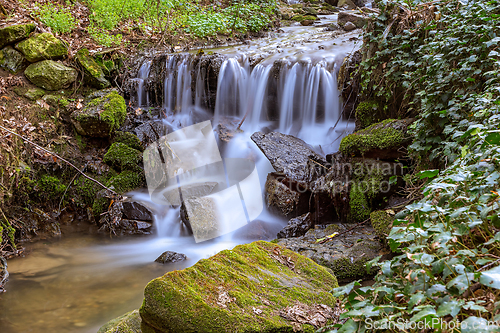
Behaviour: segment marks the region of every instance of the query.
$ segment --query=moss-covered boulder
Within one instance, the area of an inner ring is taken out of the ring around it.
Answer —
[[[41,98],[45,95],[45,91],[43,89],[37,88],[33,88],[25,91],[22,95],[23,96],[32,101],[35,101]]]
[[[141,318],[138,310],[134,310],[124,315],[109,322],[103,326],[98,330],[98,333],[147,333],[147,330],[141,330]],[[155,333],[152,330],[151,333]]]
[[[68,54],[68,47],[63,41],[57,38],[50,33],[43,33],[34,36],[21,42],[16,45],[17,49],[22,52],[28,61],[34,63],[43,60],[55,60],[65,58]]]
[[[98,89],[102,89],[106,88],[110,86],[110,82],[106,79],[103,71],[101,67],[89,53],[88,49],[82,48],[76,54],[75,58],[77,62],[82,68],[84,72],[84,79],[87,84],[93,87]]]
[[[392,228],[395,217],[394,216],[394,212],[383,210],[371,212],[370,217],[371,223],[377,235],[380,239],[385,241],[390,232]]]
[[[122,143],[132,148],[140,151],[144,151],[144,147],[143,147],[141,142],[137,136],[138,135],[132,134],[134,133],[120,131],[116,131],[112,139],[112,143]]]
[[[145,177],[143,172],[138,171],[126,170],[115,176],[110,179],[107,185],[114,188],[116,192],[122,194],[136,189],[141,187],[145,185]]]
[[[44,89],[53,91],[68,87],[77,79],[77,71],[58,62],[50,60],[47,60],[35,63],[28,66],[25,71],[25,76],[36,86]]]
[[[395,192],[398,188],[398,176],[403,175],[403,164],[388,162],[372,159],[353,158],[351,161],[352,166],[350,187],[349,192],[349,207],[350,211],[349,216],[350,220],[356,222],[360,222],[369,218],[372,210],[384,203],[382,199],[387,198]]]
[[[85,107],[79,110],[75,110],[71,115],[71,120],[79,134],[94,137],[108,137],[122,125],[126,117],[126,107],[125,100],[116,91],[112,90],[102,94],[102,97],[95,98],[89,101]]]
[[[331,269],[334,273],[338,280],[344,282],[371,276],[375,272],[372,270],[367,270],[365,266],[366,262],[380,255],[384,256],[390,253],[378,240],[374,230],[370,227],[360,228],[354,230],[350,232],[345,232],[352,227],[345,224],[331,224],[322,229],[318,228],[311,229],[303,236],[294,238],[278,239],[276,243],[311,259],[317,263]],[[326,240],[327,236],[333,235],[336,233],[344,233],[340,236],[336,237],[332,237]]]
[[[340,152],[346,156],[361,156],[369,158],[387,159],[388,160],[400,158],[405,154],[401,148],[405,147],[411,142],[411,137],[407,134],[408,127],[413,121],[413,119],[404,119],[402,120],[388,119],[378,123],[374,124],[365,129],[349,135],[343,138],[339,147]]]
[[[139,165],[142,161],[142,155],[140,151],[130,147],[124,143],[116,142],[111,145],[111,146],[105,155],[103,161],[107,164],[113,167],[118,171],[125,170],[141,170]]]
[[[0,29],[0,49],[7,45],[17,42],[26,38],[35,30],[36,26],[33,24],[23,24],[19,25],[8,26]]]
[[[9,71],[14,74],[20,71],[25,65],[25,60],[24,56],[13,48],[8,46],[1,50],[0,51],[0,67]]]
[[[380,121],[381,113],[381,109],[379,105],[376,101],[368,100],[370,101],[364,101],[359,104],[356,109],[355,114],[356,124],[358,128],[362,129],[370,126],[371,125]]]
[[[179,271],[172,271],[150,282],[145,289],[145,299],[140,310],[143,323],[160,332],[215,332],[219,333],[230,332],[315,332],[317,328],[328,323],[333,314],[332,309],[336,301],[329,291],[338,285],[335,277],[329,270],[298,254],[271,243],[261,241],[238,246],[231,250],[225,250],[208,259],[201,260],[192,267]],[[298,309],[304,316],[300,318]]]
[[[338,18],[337,22],[339,26],[343,27],[349,22],[353,23],[354,24],[356,28],[362,28],[366,25],[368,20],[365,16],[348,12],[341,12],[338,14]]]

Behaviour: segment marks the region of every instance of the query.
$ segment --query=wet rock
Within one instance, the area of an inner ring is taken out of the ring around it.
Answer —
[[[103,213],[99,212],[99,231],[108,233],[119,236],[130,235],[147,235],[151,233],[152,224],[152,220],[132,220],[127,216],[137,216],[143,218],[149,218],[144,211],[138,212],[131,209],[131,202],[124,202],[117,200],[112,201],[109,207],[109,200],[104,200],[103,204],[105,207]],[[98,193],[98,199],[100,198],[107,199],[105,194]],[[135,203],[138,208],[139,203]],[[99,203],[100,201],[96,200],[95,202]]]
[[[301,23],[300,24],[303,26],[310,26],[314,24],[315,20],[303,20],[299,22]]]
[[[358,69],[363,57],[360,51],[358,50],[344,58],[338,74],[337,84],[344,100],[344,114],[353,114],[355,108],[357,103],[361,85],[360,83],[361,79],[360,71]]]
[[[257,132],[252,134],[251,138],[268,159],[276,171],[283,174],[292,179],[298,181],[307,181],[311,180],[310,170],[308,167],[308,161],[313,160],[320,164],[326,164],[326,160],[318,154],[307,144],[302,140],[292,136],[275,132],[265,134],[261,132]]]
[[[311,213],[308,213],[292,219],[288,222],[288,225],[284,228],[277,234],[277,238],[287,238],[303,236],[310,228],[314,226],[314,224],[311,218]]]
[[[134,131],[143,146],[146,147],[150,144],[157,141],[160,138],[170,132],[169,131],[168,127],[159,121],[149,121],[142,124],[135,128]]]
[[[149,221],[153,221],[153,214],[149,208],[148,208],[142,204],[137,202],[124,202],[123,204],[123,208],[122,212],[124,217],[131,220]]]
[[[202,241],[218,237],[220,234],[220,228],[216,205],[212,198],[208,197],[203,197],[199,198],[191,198],[183,201],[182,204],[180,213],[181,219],[189,230],[190,230],[197,241]]]
[[[294,190],[290,182],[285,176],[275,173],[270,173],[267,178],[265,186],[265,199],[268,209],[286,217],[290,217],[300,215],[308,212],[308,205],[304,205],[304,198],[299,191]]]
[[[345,29],[343,30],[350,31],[356,29],[356,27],[352,22],[348,22],[346,23],[345,23],[343,27]]]
[[[115,228],[115,233],[117,236],[132,235],[147,235],[151,234],[152,223],[141,221],[122,219],[119,224]]]
[[[138,310],[134,310],[107,323],[101,327],[98,331],[98,333],[148,333],[147,329],[143,331],[141,328],[141,323],[142,321]],[[151,333],[154,331],[150,331]]]
[[[4,287],[7,282],[8,282],[9,274],[7,268],[7,262],[0,254],[0,293],[4,291]]]
[[[338,285],[334,276],[325,268],[293,252],[270,243],[260,241],[249,244],[237,246],[232,250],[225,250],[184,270],[170,272],[150,282],[144,291],[145,299],[139,312],[145,325],[156,328],[158,332],[240,332],[252,330],[254,332],[308,332],[313,331],[326,324],[331,315],[331,310],[335,305],[336,300],[329,291]],[[311,308],[321,307],[324,311],[318,312],[319,322],[311,319],[304,322],[285,314],[293,312],[291,308],[298,304]],[[217,318],[217,320],[207,320],[207,318]]]
[[[356,28],[363,28],[366,24],[368,19],[365,16],[348,12],[340,12],[338,15],[338,21],[337,23],[341,26],[347,31],[354,30]],[[348,26],[350,26],[349,30],[348,29],[347,25],[349,24],[347,23],[352,23]]]
[[[173,263],[186,260],[187,258],[185,254],[175,252],[171,251],[167,251],[163,253],[154,261],[156,262],[163,263],[161,264]]]
[[[8,26],[0,29],[0,49],[7,45],[17,42],[28,37],[35,30],[36,26],[33,24],[23,24],[19,25]]]
[[[339,151],[346,156],[362,156],[368,158],[375,158],[387,160],[400,158],[405,154],[404,149],[411,142],[411,138],[407,131],[409,126],[415,119],[404,119],[400,120],[394,119],[388,119],[379,123],[373,124],[367,128],[349,135],[342,139],[340,146]]]
[[[287,248],[313,260],[317,263],[331,269],[339,280],[343,282],[350,281],[360,278],[366,278],[375,273],[375,270],[367,271],[365,267],[366,262],[380,255],[386,258],[390,256],[390,253],[378,240],[374,230],[370,227],[359,228],[334,238],[324,243],[317,242],[317,240],[324,238],[335,233],[339,234],[351,228],[351,225],[338,225],[332,224],[323,229],[316,228],[309,230],[303,237],[281,239],[277,240],[277,244]]]
[[[78,64],[83,68],[84,74],[84,79],[87,84],[93,87],[98,89],[102,89],[106,88],[110,86],[110,82],[106,79],[103,71],[101,67],[89,53],[88,49],[82,48],[76,54],[75,58]]]
[[[25,75],[29,80],[32,83],[38,87],[48,90],[52,90],[53,91],[68,87],[77,79],[77,71],[58,62],[50,60],[45,60],[29,65],[25,71]]]
[[[14,74],[20,71],[25,65],[25,60],[24,56],[13,48],[8,46],[1,50],[0,51],[0,67],[9,71]]]
[[[218,182],[205,182],[203,183],[199,183],[184,185],[181,188],[182,198],[185,200],[195,198],[203,197],[207,195],[211,194],[218,185]],[[172,205],[176,206],[181,205],[181,200],[179,190],[180,189],[176,188],[175,189],[168,191],[164,194],[165,199]]]
[[[113,90],[112,92],[106,91],[104,96],[95,98],[88,102],[82,109],[74,111],[71,115],[71,120],[79,134],[94,137],[108,137],[121,126],[126,117],[126,106],[123,97]]]
[[[16,48],[23,53],[27,60],[32,63],[44,60],[55,60],[65,58],[68,54],[68,47],[63,41],[55,37],[50,33],[43,33],[34,36],[21,42],[16,45]]]
[[[233,239],[248,240],[253,240],[251,241],[260,240],[264,240],[268,241],[274,239],[280,227],[275,223],[271,223],[263,221],[255,220],[242,227],[235,231],[233,235]]]
[[[360,0],[338,0],[338,2],[336,6],[339,7],[346,8],[350,10],[355,9],[359,6],[364,6],[363,2]]]

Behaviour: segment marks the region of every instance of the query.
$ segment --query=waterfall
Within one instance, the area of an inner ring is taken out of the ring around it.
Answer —
[[[145,81],[148,79],[152,62],[153,61],[149,60],[143,63],[140,68],[138,74],[138,78],[136,79],[137,83],[137,102],[139,107],[144,106],[149,106],[149,97],[144,85]],[[144,96],[146,96],[146,101],[144,101]]]
[[[242,130],[254,132],[266,127],[271,130],[296,136],[327,153],[336,151],[340,142],[340,137],[346,132],[352,130],[353,125],[343,118],[337,83],[337,66],[333,58],[325,58],[314,61],[310,59],[291,61],[289,60],[252,64],[246,56],[228,57],[223,61],[218,72],[215,105],[212,111],[208,110],[207,71],[193,54],[176,54],[167,56],[165,63],[163,91],[163,109],[168,121],[175,129],[193,124],[195,114],[209,111],[213,113],[213,125],[223,122],[226,118],[239,122],[244,119]],[[144,105],[144,96],[149,96],[144,90],[143,83],[147,78],[151,64],[150,59],[140,67],[138,78],[138,97],[139,105]]]

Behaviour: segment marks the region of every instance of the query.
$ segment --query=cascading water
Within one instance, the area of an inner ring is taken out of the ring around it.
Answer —
[[[194,54],[179,54],[164,56],[161,71],[154,71],[157,64],[153,58],[142,63],[134,80],[136,91],[131,97],[139,109],[159,107],[162,119],[172,131],[209,119],[215,127],[219,121],[238,125],[245,118],[241,128],[244,132],[234,136],[222,152],[226,158],[252,158],[255,162],[262,188],[272,167],[250,139],[252,133],[261,129],[291,134],[299,137],[324,153],[336,152],[341,135],[352,130],[353,125],[342,117],[336,82],[336,73],[344,56],[355,49],[356,32],[348,33],[332,41],[332,34],[319,27],[285,26],[282,33],[271,34],[269,38],[230,48],[213,50],[224,57],[215,76],[215,71],[207,69]],[[93,333],[107,321],[140,306],[145,284],[153,278],[173,269],[181,269],[222,250],[263,237],[272,238],[287,222],[265,211],[256,218],[257,230],[265,230],[266,234],[253,235],[237,232],[197,244],[184,228],[179,215],[179,207],[169,207],[153,203],[146,192],[131,194],[132,199],[146,203],[155,213],[155,224],[157,235],[147,238],[124,240],[95,239],[79,231],[75,237],[41,242],[30,256],[9,261],[11,280],[0,304],[0,325],[6,333],[34,332]],[[165,250],[182,252],[189,257],[186,262],[163,266],[152,262]],[[152,87],[152,76],[161,72],[161,86]],[[323,17],[322,23],[335,23],[335,17]]]

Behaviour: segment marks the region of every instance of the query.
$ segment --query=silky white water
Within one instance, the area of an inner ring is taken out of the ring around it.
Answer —
[[[344,56],[359,47],[356,32],[334,38],[321,27],[291,26],[262,40],[252,41],[247,45],[213,50],[229,57],[222,64],[218,79],[216,106],[208,107],[203,83],[207,78],[192,62],[193,54],[178,54],[168,57],[165,64],[163,90],[162,121],[173,130],[188,126],[203,120],[211,120],[214,127],[221,121],[237,125],[244,119],[240,132],[228,144],[218,144],[224,158],[248,158],[254,161],[258,172],[260,189],[264,189],[267,174],[273,171],[271,165],[250,139],[252,133],[259,130],[275,131],[299,137],[323,154],[337,151],[341,136],[353,130],[353,124],[344,117],[336,81],[337,72]],[[89,233],[87,227],[63,227],[63,237],[25,245],[29,253],[26,257],[9,260],[10,281],[6,287],[8,292],[0,296],[0,328],[2,333],[34,332],[83,333],[96,332],[99,327],[108,321],[140,306],[145,285],[148,281],[168,271],[187,267],[224,249],[260,238],[272,239],[287,221],[264,211],[256,218],[256,224],[248,229],[236,231],[202,243],[196,243],[181,222],[178,208],[155,204],[145,190],[130,195],[148,205],[155,212],[154,235],[130,239],[111,239]],[[146,83],[153,63],[144,61],[136,78],[136,107],[147,108],[151,105]],[[181,252],[188,256],[188,261],[164,266],[153,261],[166,250]],[[335,16],[323,17],[323,23],[335,22]]]

